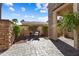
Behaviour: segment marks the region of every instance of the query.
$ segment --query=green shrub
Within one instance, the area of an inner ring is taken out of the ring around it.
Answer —
[[[58,37],[63,35],[63,32],[60,26],[57,26],[56,30],[57,32]]]
[[[15,40],[20,34],[20,27],[17,25],[16,24],[13,28],[13,31],[15,35]]]
[[[61,26],[61,22],[59,21],[57,21],[57,25],[56,29],[58,37],[63,35],[63,31]]]

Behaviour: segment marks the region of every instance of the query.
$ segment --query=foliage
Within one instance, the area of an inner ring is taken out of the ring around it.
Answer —
[[[16,24],[13,28],[13,31],[15,35],[15,40],[20,34],[20,27],[17,25]]]
[[[25,20],[21,20],[20,22],[23,23],[21,22],[25,22]]]
[[[60,26],[57,26],[56,30],[58,35],[58,37],[62,35],[63,34],[62,30]]]
[[[63,15],[63,19],[61,19],[61,23],[62,29],[69,31],[73,31],[72,30],[77,28],[78,25],[79,27],[79,14],[77,13],[68,13]]]
[[[18,20],[17,19],[13,19],[11,20],[15,23],[14,24],[18,23]]]
[[[58,37],[62,35],[63,33],[61,25],[61,21],[59,20],[57,20],[57,24],[56,31],[57,31]]]

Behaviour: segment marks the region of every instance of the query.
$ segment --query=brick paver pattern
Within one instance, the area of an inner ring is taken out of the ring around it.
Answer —
[[[1,56],[63,56],[63,55],[52,42],[48,39],[40,38],[40,41],[36,40],[30,41],[24,42],[26,43],[15,44],[11,46],[8,50],[1,54]]]

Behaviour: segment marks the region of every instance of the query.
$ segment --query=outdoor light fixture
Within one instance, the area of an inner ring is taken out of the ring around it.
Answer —
[[[60,20],[64,18],[61,16],[57,16],[57,20]]]

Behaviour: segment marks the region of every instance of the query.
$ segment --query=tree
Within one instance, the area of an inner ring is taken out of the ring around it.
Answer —
[[[18,23],[18,20],[17,19],[13,19],[11,20],[15,23],[14,24]]]
[[[19,21],[22,23],[26,21],[24,20]]]
[[[76,45],[74,45],[77,50],[78,46],[78,38],[77,27],[79,27],[79,14],[77,13],[66,13],[68,14],[64,14],[62,19],[61,20],[61,25],[63,30],[66,31],[73,31],[74,40],[74,44]]]

